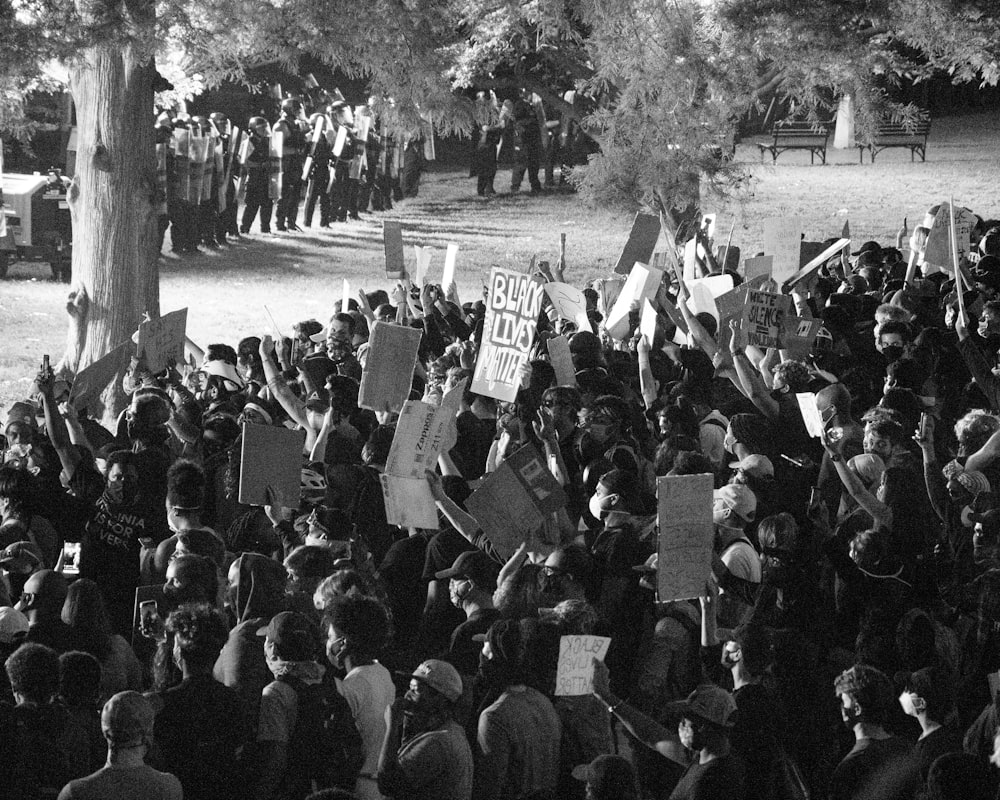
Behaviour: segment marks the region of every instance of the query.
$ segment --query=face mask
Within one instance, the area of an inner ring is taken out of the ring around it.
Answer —
[[[723,666],[730,669],[738,663],[739,663],[739,659],[734,657],[736,651],[728,650],[724,648],[722,652],[720,661]]]
[[[904,691],[900,695],[898,699],[903,712],[908,716],[914,716],[918,715],[914,706],[912,694],[908,691]]]
[[[882,350],[882,354],[886,361],[886,362],[891,363],[897,361],[903,356],[904,349],[901,345],[887,345]]]
[[[457,608],[461,608],[465,597],[471,590],[471,582],[468,580],[464,580],[455,585],[453,589],[450,590],[450,600],[453,606]]]
[[[604,506],[610,496],[602,496],[595,494],[590,497],[588,504],[588,510],[593,517],[598,520],[602,520],[610,509]]]
[[[860,721],[861,713],[852,708],[851,711],[842,707],[841,712],[843,726],[849,731],[853,732],[855,725]]]
[[[487,658],[484,654],[480,653],[479,660],[478,675],[483,683],[487,686],[492,686],[498,680],[498,672],[495,664],[492,659]]]
[[[703,736],[700,730],[692,726],[687,726],[681,725],[678,729],[679,738],[682,745],[687,749],[696,752],[700,751],[704,747]]]

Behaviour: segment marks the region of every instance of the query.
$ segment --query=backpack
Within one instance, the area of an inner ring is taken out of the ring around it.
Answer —
[[[290,676],[284,676],[278,679],[295,689],[297,702],[297,719],[289,740],[286,772],[281,796],[287,800],[299,800],[317,789],[338,787],[352,792],[365,758],[363,743],[354,721],[350,707],[334,686],[323,683],[309,684]]]

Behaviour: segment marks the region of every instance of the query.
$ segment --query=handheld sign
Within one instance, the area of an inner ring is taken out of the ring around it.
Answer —
[[[395,525],[435,530],[439,527],[436,504],[425,478],[411,478],[382,474],[380,478],[385,506],[387,523]]]
[[[422,334],[421,330],[405,326],[375,321],[371,332],[367,364],[361,378],[358,405],[376,412],[399,411],[408,398],[412,387],[412,379]]]
[[[101,358],[78,372],[73,381],[70,394],[70,402],[76,410],[90,409],[92,416],[98,416],[94,404],[109,385],[116,382],[128,369],[132,351],[131,342],[124,342]]]
[[[141,356],[145,355],[146,362],[153,375],[165,369],[170,358],[178,364],[183,362],[187,311],[187,307],[167,314],[155,320],[140,323],[137,339],[137,355]]]
[[[629,328],[629,315],[633,305],[641,306],[642,300],[654,298],[662,280],[663,271],[637,262],[633,267],[605,322],[605,328],[614,339],[622,340],[627,336]]]
[[[579,330],[592,331],[587,311],[586,298],[581,290],[569,284],[557,282],[550,282],[545,284],[545,291],[560,318],[574,322]]]
[[[557,336],[547,340],[546,344],[550,362],[555,372],[557,386],[576,386],[576,373],[571,354],[568,339],[564,336]]]
[[[447,292],[449,287],[455,280],[455,274],[457,257],[459,246],[453,243],[448,243],[447,248],[441,282],[442,291]]]
[[[593,691],[593,680],[594,674],[593,659],[604,661],[611,641],[610,637],[586,635],[569,635],[560,637],[560,645],[557,666],[555,696],[581,696],[590,695]]]
[[[709,474],[661,477],[657,479],[657,511],[659,530],[657,566],[657,601],[662,602],[689,599],[703,595],[706,580],[711,572],[714,533],[713,516],[713,495],[714,477]]]
[[[716,298],[720,297],[733,289],[733,280],[731,275],[714,275],[706,277],[687,281],[687,285],[690,295],[688,306],[694,314],[703,312],[712,315],[718,322],[719,314],[716,304]]]
[[[801,234],[802,228],[801,219],[792,218],[774,218],[766,220],[764,224],[764,241],[763,248],[765,253],[773,256],[772,277],[780,283],[794,275],[800,268]]]
[[[566,501],[566,494],[546,466],[543,458],[534,446],[527,444],[503,461],[495,471],[485,476],[479,487],[466,501],[466,507],[503,558],[508,559],[520,545],[541,528],[547,516],[563,507]]]
[[[650,347],[653,348],[654,339],[657,326],[657,313],[648,299],[644,299],[640,319],[640,334],[647,342]]]
[[[620,274],[628,274],[635,263],[649,263],[660,234],[661,226],[659,218],[654,215],[638,212],[635,217],[629,236],[615,266],[613,271]]]
[[[788,315],[783,320],[780,338],[780,348],[787,353],[787,357],[796,360],[807,360],[819,331],[822,326],[822,321]]]
[[[305,431],[295,431],[277,426],[244,424],[243,429],[238,502],[249,505],[276,505],[288,508],[297,508],[300,501],[302,456],[305,439]]]
[[[790,289],[817,270],[831,258],[850,245],[850,238],[842,238],[823,250],[810,260],[790,278],[786,281],[785,286]]]
[[[744,263],[744,271],[745,279],[748,281],[756,277],[762,276],[770,277],[772,272],[774,257],[769,255],[747,258]]]
[[[542,303],[543,285],[535,281],[528,275],[499,267],[493,267],[490,276],[487,311],[481,348],[477,361],[472,386],[472,391],[506,402],[512,402],[516,397],[519,383],[518,368],[528,360]]]
[[[779,337],[783,319],[788,312],[791,300],[788,296],[752,290],[748,292],[747,303],[743,313],[742,326],[748,335],[748,344],[763,349],[779,346]]]
[[[401,223],[394,221],[383,221],[383,233],[385,256],[385,264],[386,276],[391,279],[402,279],[405,273],[405,265]]]
[[[806,429],[810,437],[817,438],[821,438],[824,430],[824,425],[822,416],[818,409],[816,399],[816,395],[812,393],[807,392],[803,393],[797,393],[796,397]]]

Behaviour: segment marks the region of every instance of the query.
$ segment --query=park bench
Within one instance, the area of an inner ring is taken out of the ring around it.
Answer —
[[[774,123],[771,134],[773,139],[771,144],[758,143],[763,161],[764,152],[770,152],[772,156],[772,163],[776,163],[777,156],[787,150],[808,150],[810,154],[810,162],[814,165],[817,154],[821,159],[821,163],[826,164],[826,152],[830,129],[830,123],[811,123],[806,121],[786,120],[781,120]]]
[[[915,154],[920,153],[921,161],[925,162],[927,141],[931,125],[930,115],[924,114],[911,129],[899,123],[880,123],[872,143],[858,145],[860,163],[863,163],[863,154],[866,148],[869,152],[873,164],[878,152],[886,149],[896,147],[910,149],[912,163],[915,159]]]

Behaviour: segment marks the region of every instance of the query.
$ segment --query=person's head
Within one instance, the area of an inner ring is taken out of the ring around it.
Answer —
[[[334,598],[326,608],[322,624],[326,633],[326,655],[331,664],[339,668],[344,668],[349,657],[354,665],[370,663],[379,657],[389,638],[389,615],[384,605],[373,597],[344,595]]]
[[[746,623],[737,627],[732,634],[732,638],[724,643],[721,657],[723,665],[731,669],[738,666],[748,678],[762,677],[773,659],[773,647],[769,632],[762,624]]]
[[[460,553],[450,568],[436,573],[434,577],[438,580],[449,580],[449,595],[452,605],[461,609],[467,603],[492,604],[492,596],[496,588],[497,567],[485,552],[479,549]]]
[[[765,418],[758,414],[738,413],[730,417],[724,441],[724,446],[728,452],[736,454],[737,445],[743,445],[750,453],[767,454],[771,449],[766,442],[770,433],[770,427]]]
[[[877,455],[882,461],[887,463],[893,456],[905,449],[905,432],[899,422],[890,416],[885,415],[876,417],[867,423],[864,430],[863,445],[865,453]]]
[[[588,509],[593,517],[599,521],[605,520],[611,512],[634,514],[641,512],[641,489],[638,476],[634,472],[620,469],[612,469],[601,476],[588,504]]]
[[[297,323],[293,326],[294,342],[296,348],[300,354],[307,355],[313,351],[315,347],[315,343],[311,337],[316,335],[322,332],[323,326],[316,319],[309,319]]]
[[[451,716],[453,708],[463,694],[463,685],[461,677],[455,668],[447,662],[435,659],[428,659],[421,663],[411,674],[408,690],[405,695],[405,707],[406,727],[409,732],[418,732],[426,730],[436,722]]]
[[[640,796],[636,772],[630,761],[622,756],[605,754],[597,756],[588,764],[580,765],[573,769],[573,777],[586,783],[585,794],[586,800],[638,800]]]
[[[716,525],[731,528],[743,529],[755,519],[757,502],[755,495],[747,486],[739,484],[729,484],[713,491],[713,520]]]
[[[204,501],[205,475],[203,469],[192,461],[180,459],[171,466],[167,474],[167,490],[166,503],[168,524],[175,530],[185,526],[185,522],[197,518],[201,513]]]
[[[973,532],[973,558],[976,564],[981,567],[989,567],[995,565],[1000,559],[1000,510],[992,509],[976,516]]]
[[[218,566],[208,558],[193,554],[185,554],[177,557],[170,561],[167,567],[163,592],[169,609],[173,610],[186,603],[215,603],[219,588]]]
[[[763,490],[772,485],[774,480],[774,466],[770,459],[766,456],[758,454],[752,454],[738,461],[734,468],[735,470],[730,482],[736,484],[741,484],[746,486],[756,493]]]
[[[20,518],[29,512],[33,487],[32,476],[26,469],[22,469],[13,464],[8,463],[0,467],[0,521],[9,518]]]
[[[492,689],[504,690],[508,687],[526,683],[529,677],[527,660],[526,641],[530,631],[524,627],[527,623],[538,621],[528,618],[520,620],[501,619],[493,623],[487,631],[480,656],[480,674],[487,685]]]
[[[330,548],[311,545],[303,545],[294,549],[285,559],[284,564],[288,576],[287,591],[291,594],[303,594],[311,597],[322,579],[332,574],[336,568],[336,556]]]
[[[61,612],[63,622],[81,631],[108,636],[113,632],[102,593],[97,583],[87,578],[79,578],[68,586],[65,600]]]
[[[318,611],[325,612],[329,607],[331,603],[339,597],[348,596],[352,597],[369,595],[371,591],[370,583],[364,575],[356,569],[348,568],[340,568],[319,583],[313,595],[313,604]]]
[[[59,657],[55,650],[38,643],[24,643],[6,659],[5,667],[12,691],[18,703],[31,703],[41,705],[50,703],[58,692],[60,676]]]
[[[325,506],[316,506],[306,518],[306,530],[305,541],[306,545],[330,550],[334,554],[335,558],[346,557],[350,550],[350,542],[355,532],[355,526],[348,515],[342,510]]]
[[[222,453],[233,447],[241,432],[235,418],[224,414],[217,414],[204,421],[201,443],[204,455],[208,457]]]
[[[353,341],[356,325],[355,319],[348,313],[341,311],[332,316],[328,323],[326,331],[326,342],[328,355],[335,361],[340,360],[350,354],[353,348]]]
[[[77,651],[70,651],[59,655],[59,698],[69,707],[87,707],[96,708],[100,693],[102,673],[101,665],[95,656],[87,652]]]
[[[855,725],[863,723],[879,726],[885,725],[894,701],[894,694],[891,681],[883,672],[869,665],[858,664],[841,673],[834,682],[834,689],[839,701],[842,720],[849,729],[853,730]]]
[[[273,672],[273,666],[279,662],[296,662],[315,661],[322,651],[319,630],[310,618],[298,612],[286,611],[274,616],[268,625],[258,630],[257,635],[265,638],[265,656]]]
[[[48,620],[60,618],[67,595],[68,587],[67,582],[61,573],[46,569],[42,569],[32,574],[25,583],[21,596],[16,608],[33,620]]]
[[[174,550],[170,557],[171,561],[183,555],[197,555],[208,559],[221,569],[225,562],[225,545],[214,531],[207,528],[185,529],[177,534]]]
[[[111,505],[128,507],[134,503],[137,497],[139,489],[139,476],[136,455],[130,451],[119,450],[111,453],[107,460],[106,487],[106,494]]]
[[[109,749],[113,753],[139,747],[146,748],[152,744],[155,713],[150,701],[140,693],[133,691],[126,691],[113,695],[104,706],[101,716],[101,727]]]
[[[777,391],[787,391],[793,393],[798,393],[808,391],[811,378],[809,367],[803,362],[792,360],[787,360],[778,364],[773,371],[773,388]]]
[[[943,724],[954,707],[955,701],[955,687],[954,678],[948,669],[936,666],[929,666],[911,673],[907,676],[903,690],[899,697],[899,702],[904,713],[910,716],[919,717],[923,715],[929,720]]]
[[[205,603],[190,603],[182,606],[169,615],[166,622],[166,630],[174,636],[173,656],[176,664],[190,674],[206,674],[211,672],[220,653],[228,638],[228,630],[224,616],[216,609]]]
[[[543,393],[541,405],[550,411],[557,429],[564,435],[577,425],[580,410],[582,406],[582,400],[579,390],[574,387],[566,386],[557,386],[546,389]]]
[[[903,356],[906,348],[912,340],[912,332],[910,326],[906,323],[894,320],[889,320],[878,326],[875,333],[876,343],[876,348],[889,363],[896,360]]]
[[[585,548],[575,543],[554,550],[546,559],[541,572],[540,584],[544,600],[552,605],[565,599],[581,599],[585,597],[587,584],[593,572],[593,561]]]
[[[772,568],[781,565],[787,565],[795,560],[798,536],[798,526],[794,517],[785,511],[777,514],[766,517],[760,521],[757,531],[757,535],[762,561],[766,568]]]
[[[581,409],[579,416],[579,425],[593,442],[600,446],[613,444],[621,434],[623,421],[621,417],[616,416],[614,411],[608,404],[598,404],[597,400],[588,407]]]
[[[984,338],[988,336],[995,336],[1000,335],[1000,301],[996,300],[991,300],[984,304],[980,317],[978,331],[979,335]]]
[[[682,745],[689,750],[696,752],[728,740],[729,733],[735,723],[736,707],[735,701],[730,693],[713,684],[701,684],[684,700],[669,704],[666,709],[673,715],[680,718],[678,733]]]
[[[262,375],[262,363],[259,353],[261,338],[254,336],[243,338],[239,343],[237,349],[237,368],[245,380],[259,379]]]
[[[956,439],[958,443],[958,457],[963,458],[976,452],[983,447],[988,439],[1000,429],[1000,419],[982,409],[975,409],[968,412],[956,422],[954,430]]]
[[[537,616],[542,600],[542,574],[544,567],[539,564],[525,563],[502,581],[494,595],[494,607],[506,618],[517,619],[530,616]]]

